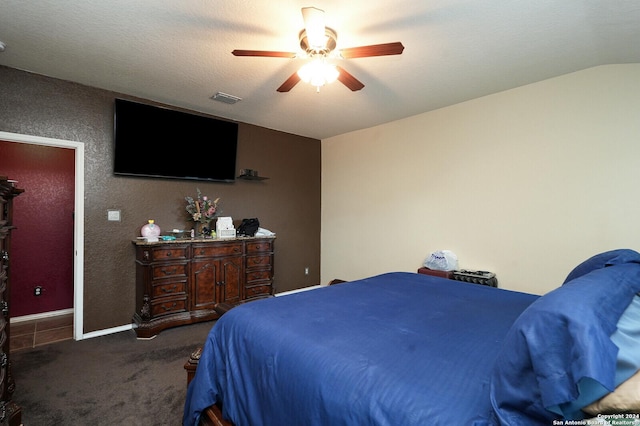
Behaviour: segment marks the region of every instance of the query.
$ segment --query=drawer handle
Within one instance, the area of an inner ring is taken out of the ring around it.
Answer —
[[[167,251],[166,255],[167,257],[171,257],[172,256],[172,252],[171,251]]]
[[[162,306],[165,311],[169,311],[173,309],[177,306],[177,303],[175,302],[169,307],[168,307],[165,305]]]
[[[177,285],[174,285],[174,286],[170,288],[162,287],[162,291],[166,293],[172,293],[176,291],[177,289]]]
[[[205,254],[205,250],[203,249],[200,250],[200,255],[204,255]]]
[[[263,263],[264,259],[262,258],[256,258],[258,259],[253,259],[253,264],[255,264],[255,265]]]
[[[237,253],[240,252],[240,248],[239,247],[235,247],[234,246],[233,251]]]
[[[176,273],[177,269],[175,266],[172,270],[169,270],[165,268],[162,268],[161,271],[162,272],[166,275],[174,275]]]

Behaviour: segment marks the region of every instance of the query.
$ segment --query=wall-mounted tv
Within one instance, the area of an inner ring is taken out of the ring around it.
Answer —
[[[114,174],[119,175],[230,182],[235,181],[238,127],[237,123],[120,99],[116,99],[114,117]]]

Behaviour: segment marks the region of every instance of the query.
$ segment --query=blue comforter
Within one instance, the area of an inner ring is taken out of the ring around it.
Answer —
[[[640,254],[631,250],[617,250],[596,255],[571,271],[564,285],[542,297],[411,273],[390,273],[358,281],[251,303],[232,309],[219,320],[209,333],[194,380],[188,388],[183,424],[195,425],[203,409],[219,401],[223,407],[223,415],[237,425],[549,425],[554,419],[581,418],[580,408],[615,388],[620,378],[640,369],[640,331],[632,323],[632,330],[623,330],[631,344],[623,344],[624,338],[613,341],[620,317],[639,304],[631,304],[640,289]]]
[[[362,280],[250,303],[232,309],[215,324],[206,341],[195,378],[189,386],[184,416],[184,425],[195,425],[202,410],[216,402],[222,402],[224,416],[238,425],[456,425],[471,424],[472,419],[491,411],[489,392],[490,374],[501,343],[515,320],[538,296],[410,273],[392,273]]]

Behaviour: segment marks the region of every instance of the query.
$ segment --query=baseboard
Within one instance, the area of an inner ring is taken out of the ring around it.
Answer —
[[[75,310],[72,308],[67,309],[23,316],[11,318],[10,321],[12,324],[21,322],[37,320],[59,316],[73,314]],[[82,339],[92,338],[106,335],[129,330],[133,328],[132,324],[131,324],[105,329],[83,334]],[[310,290],[323,287],[323,285],[314,285],[312,286],[283,292],[274,294],[276,296],[282,296]]]
[[[38,320],[56,317],[65,315],[74,314],[74,309],[72,308],[67,309],[27,315],[18,317],[10,318],[10,323],[15,324],[23,322]],[[90,332],[81,335],[81,338],[75,338],[78,340],[97,337],[130,330],[134,327],[131,324]]]
[[[50,318],[58,316],[73,314],[75,310],[72,308],[60,310],[28,315],[10,318],[10,323],[18,323],[28,321],[38,320],[43,319]]]
[[[313,285],[313,286],[301,288],[302,289],[297,289],[283,292],[274,294],[276,297],[281,296],[287,295],[310,290],[320,288],[325,286],[321,285]]]
[[[98,337],[116,333],[126,331],[133,329],[133,324],[129,324],[122,326],[99,330],[83,334],[82,339]]]

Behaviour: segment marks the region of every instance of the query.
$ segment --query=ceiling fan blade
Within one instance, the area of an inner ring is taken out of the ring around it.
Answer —
[[[355,58],[390,55],[397,55],[403,53],[404,47],[401,42],[391,42],[393,43],[388,43],[341,49],[340,52],[343,58],[348,59]]]
[[[233,50],[232,53],[235,56],[247,56],[270,57],[295,58],[297,53],[291,52],[271,51],[249,50]]]
[[[301,79],[296,71],[276,90],[279,92],[287,92],[291,90]]]
[[[361,90],[364,86],[364,84],[358,80],[352,75],[342,68],[338,66],[336,68],[339,72],[338,80],[351,90],[356,91]]]
[[[307,39],[309,46],[313,49],[319,50],[324,48],[326,45],[324,11],[313,7],[304,7],[302,10],[303,20],[304,20]]]

